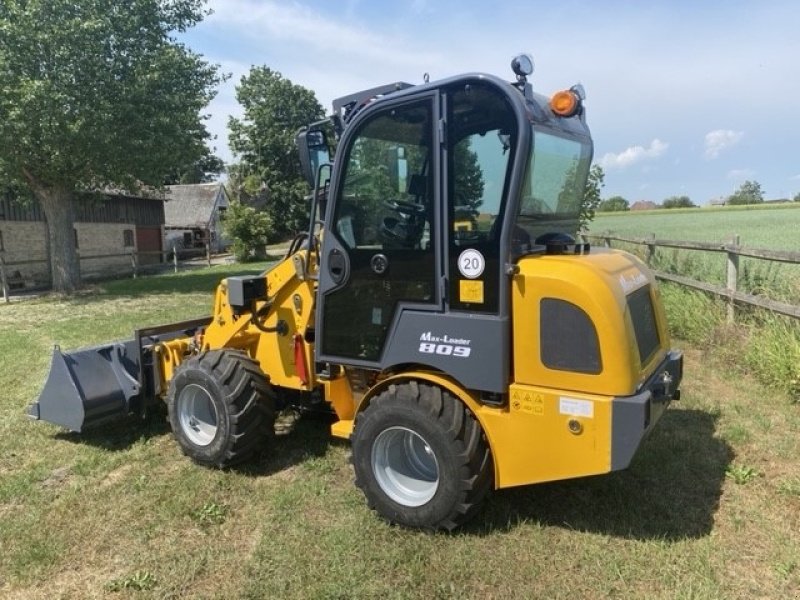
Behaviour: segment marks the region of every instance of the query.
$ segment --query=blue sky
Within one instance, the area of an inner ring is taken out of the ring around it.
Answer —
[[[621,195],[632,202],[686,194],[699,205],[731,192],[745,179],[758,180],[768,198],[793,197],[800,189],[800,3],[789,1],[673,1],[654,2],[606,0],[602,2],[511,0],[490,3],[473,0],[409,0],[389,3],[363,0],[317,1],[209,0],[214,13],[181,39],[232,76],[208,109],[217,152],[227,163],[233,159],[227,147],[227,116],[242,113],[235,99],[235,86],[252,65],[265,65],[313,91],[328,111],[332,98],[397,80],[419,83],[428,72],[433,80],[465,72],[488,72],[512,79],[509,63],[514,55],[524,51],[533,55],[537,68],[531,80],[536,90],[546,95],[580,81],[587,91],[587,115],[595,142],[595,159],[607,173],[603,196]]]

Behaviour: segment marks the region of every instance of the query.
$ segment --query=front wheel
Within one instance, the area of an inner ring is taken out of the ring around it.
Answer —
[[[368,505],[388,521],[406,526],[434,530],[451,530],[467,521],[477,512],[493,485],[493,469],[490,453],[480,426],[468,409],[444,389],[425,383],[411,381],[391,386],[372,400],[369,406],[357,417],[353,442],[353,460],[357,485],[365,494]]]
[[[268,381],[256,362],[243,353],[230,350],[214,350],[191,358],[179,366],[170,384],[168,399],[168,414],[173,434],[185,454],[199,464],[222,468],[244,461],[261,449],[274,430],[274,397]]]

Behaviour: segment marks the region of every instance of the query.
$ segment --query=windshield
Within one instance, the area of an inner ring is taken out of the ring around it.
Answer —
[[[519,214],[518,225],[527,231],[532,240],[545,233],[562,232],[576,235],[578,228],[578,221],[587,177],[590,165],[591,149],[588,141],[583,142],[534,129],[533,151],[524,180]]]

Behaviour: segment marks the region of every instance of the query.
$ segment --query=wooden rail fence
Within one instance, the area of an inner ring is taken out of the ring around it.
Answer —
[[[588,240],[600,240],[604,246],[611,247],[614,241],[646,247],[646,263],[651,266],[657,248],[668,248],[723,253],[727,254],[726,286],[724,287],[696,280],[683,276],[654,270],[655,276],[659,279],[668,281],[716,295],[728,300],[727,319],[730,324],[735,321],[735,307],[736,303],[759,307],[783,315],[800,319],[800,306],[790,304],[774,300],[761,296],[738,291],[739,270],[739,257],[747,257],[770,261],[800,265],[800,252],[747,248],[740,245],[740,239],[737,234],[729,243],[714,243],[657,239],[654,234],[646,238],[635,238],[618,236],[609,232],[598,235],[583,235]]]
[[[189,258],[197,258],[204,257],[208,266],[211,266],[211,253],[209,244],[205,244],[205,248],[187,249],[178,249],[166,251],[134,251],[120,253],[89,255],[80,255],[80,262],[86,261],[117,258],[129,258],[132,278],[136,278],[142,272],[157,270],[164,270],[169,264],[167,257],[172,254],[172,268],[177,274],[180,262],[184,262]],[[25,287],[26,283],[25,279],[17,275],[18,271],[15,267],[37,264],[45,264],[49,262],[43,259],[6,262],[1,252],[0,254],[0,286],[4,302],[9,304],[11,289],[17,287]],[[140,258],[146,256],[158,256],[164,258],[164,262],[141,264]]]

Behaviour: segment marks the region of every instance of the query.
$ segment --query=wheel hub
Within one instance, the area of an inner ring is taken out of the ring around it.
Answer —
[[[196,384],[188,384],[180,392],[177,399],[178,416],[182,431],[191,442],[198,446],[206,446],[212,443],[216,436],[218,428],[218,414],[208,391]]]
[[[376,480],[383,491],[394,501],[402,505],[412,507],[422,506],[431,500],[437,491],[439,483],[439,469],[435,454],[429,444],[416,432],[404,427],[392,427],[384,430],[376,438],[372,451],[372,469]]]

